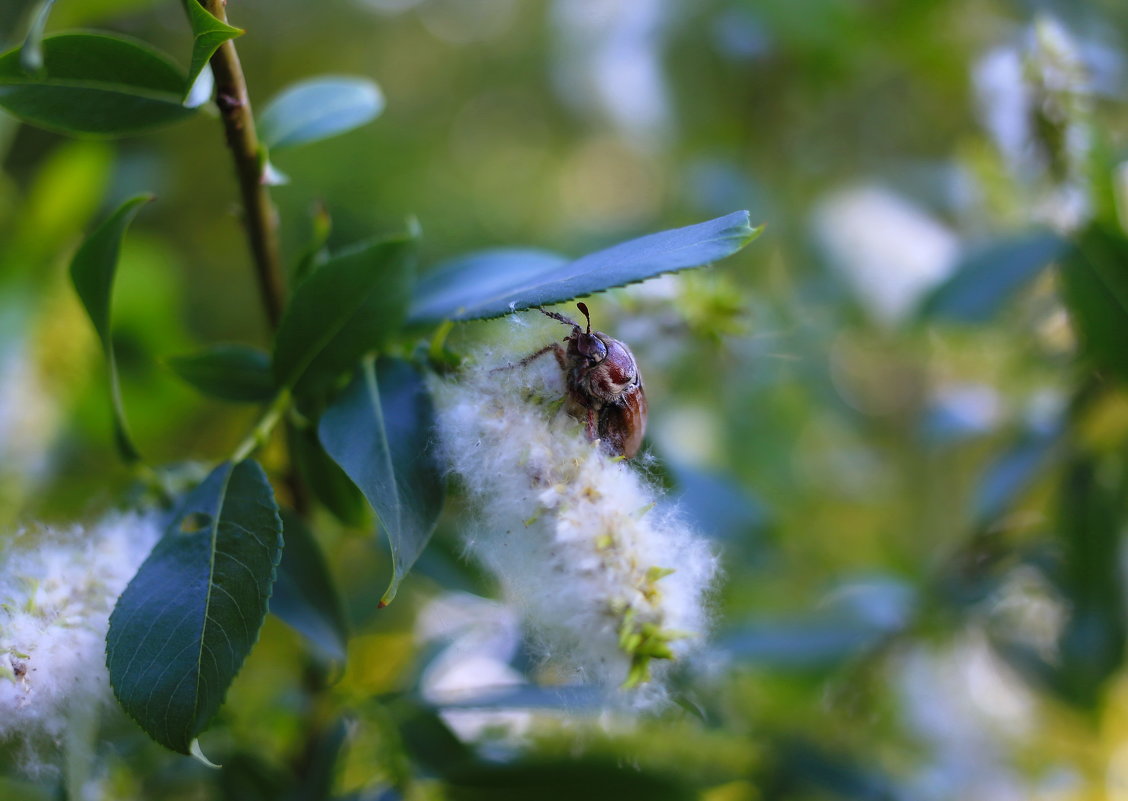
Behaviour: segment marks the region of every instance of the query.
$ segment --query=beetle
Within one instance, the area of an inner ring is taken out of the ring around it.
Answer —
[[[551,351],[565,375],[567,392],[566,411],[584,424],[587,435],[592,441],[598,439],[610,453],[630,459],[639,452],[646,426],[648,406],[641,376],[633,354],[625,344],[599,331],[592,332],[589,311],[585,303],[579,301],[576,305],[586,320],[586,329],[562,314],[539,307],[535,307],[545,315],[572,327],[572,331],[563,341],[566,347],[557,342],[548,345],[523,359],[520,364],[524,365]]]

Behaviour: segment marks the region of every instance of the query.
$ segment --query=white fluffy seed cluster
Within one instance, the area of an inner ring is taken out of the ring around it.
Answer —
[[[709,622],[704,601],[718,567],[711,549],[670,510],[658,507],[659,495],[629,464],[614,458],[586,438],[582,426],[561,409],[565,387],[561,371],[550,353],[525,367],[485,365],[466,370],[457,382],[443,382],[436,385],[440,446],[446,460],[467,491],[475,512],[467,527],[468,550],[497,577],[507,601],[522,615],[546,661],[577,672],[582,680],[608,686],[641,684],[649,679],[652,661],[681,657],[700,643]]]
[[[73,713],[88,714],[110,698],[104,651],[109,615],[119,595],[158,538],[158,526],[155,517],[137,514],[114,514],[89,529],[77,526],[63,531],[48,529],[20,532],[0,538],[0,740],[17,739],[25,745],[25,767],[34,772],[39,766],[38,753],[46,743],[61,744]]]

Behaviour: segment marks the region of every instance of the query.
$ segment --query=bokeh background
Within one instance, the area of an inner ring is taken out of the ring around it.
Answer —
[[[1070,507],[1068,453],[1096,453],[1116,484],[1128,431],[1128,396],[1107,387],[1082,415],[1069,412],[1089,385],[1053,272],[1045,271],[971,323],[921,313],[927,297],[986,246],[1006,268],[1006,243],[1037,229],[1069,237],[1106,209],[1102,188],[1128,179],[1115,165],[1128,154],[1128,6],[1118,0],[1039,2],[986,0],[232,0],[228,7],[254,104],[311,74],[362,74],[381,84],[388,107],[372,125],[277,157],[291,183],[275,189],[288,264],[299,260],[319,215],[331,217],[334,246],[420,220],[425,263],[495,245],[530,245],[578,255],[619,240],[747,208],[768,229],[751,247],[713,268],[609,293],[590,301],[598,326],[631,344],[645,374],[651,411],[649,469],[724,553],[713,645],[686,679],[685,712],[660,721],[599,725],[582,705],[536,716],[521,708],[446,720],[467,742],[497,757],[571,758],[596,784],[607,764],[676,776],[703,799],[1128,799],[1128,678],[1124,676],[1123,508],[1085,529],[1091,509]],[[264,344],[268,339],[236,213],[236,190],[218,119],[203,115],[170,131],[112,142],[71,140],[0,118],[0,508],[5,527],[89,518],[127,499],[131,480],[111,451],[102,357],[64,275],[69,257],[91,223],[136,190],[158,194],[127,237],[114,304],[125,400],[137,442],[154,463],[223,459],[253,420],[254,410],[202,399],[162,365],[162,358],[215,340]],[[376,612],[388,560],[370,526],[319,528],[355,633],[332,699],[355,717],[332,783],[339,796],[375,798],[410,764],[427,766],[443,737],[395,735],[381,696],[418,685],[444,643],[463,649],[444,663],[450,682],[522,669],[512,614],[488,599],[491,589],[461,558],[454,512],[393,607]],[[108,724],[98,789],[107,797],[251,798],[301,741],[303,643],[272,618],[210,735],[236,766],[217,775],[158,749],[123,721]],[[49,30],[91,26],[132,34],[183,56],[191,44],[181,8],[170,0],[59,0]],[[511,322],[464,323],[451,334],[455,349],[511,336]],[[8,47],[22,38],[29,3],[11,0],[0,7],[0,34]],[[12,777],[9,792],[45,798],[43,786]],[[438,779],[416,784],[413,798],[445,797]]]

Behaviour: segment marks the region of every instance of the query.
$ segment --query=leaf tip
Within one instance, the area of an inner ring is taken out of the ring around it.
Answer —
[[[213,762],[204,755],[200,746],[198,738],[193,738],[189,748],[189,755],[205,766],[214,769],[221,769],[221,765]]]
[[[747,231],[742,238],[740,243],[740,247],[743,247],[749,244],[758,238],[763,233],[767,226],[767,223],[762,223],[756,226],[751,226],[749,222],[746,222]]]

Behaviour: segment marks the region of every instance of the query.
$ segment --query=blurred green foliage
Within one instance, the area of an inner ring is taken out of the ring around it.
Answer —
[[[528,245],[576,256],[621,239],[746,208],[768,229],[759,243],[711,270],[603,294],[589,301],[599,325],[631,345],[647,379],[655,476],[722,549],[725,568],[709,665],[684,674],[679,709],[658,720],[600,726],[584,700],[546,694],[498,705],[470,737],[466,710],[429,709],[415,694],[439,647],[415,634],[417,614],[444,591],[493,592],[462,558],[455,504],[393,606],[375,610],[392,568],[352,488],[335,475],[314,490],[326,506],[313,528],[350,619],[348,663],[310,657],[297,633],[269,619],[208,736],[220,773],[162,751],[121,716],[103,723],[100,787],[106,798],[698,798],[707,801],[778,799],[1122,798],[1127,780],[1128,684],[1124,677],[1128,326],[1128,178],[1128,6],[1118,1],[645,0],[479,0],[233,0],[228,7],[254,104],[311,75],[360,74],[379,83],[387,108],[372,125],[272,157],[290,183],[273,189],[289,268],[418,218],[424,265],[484,247]],[[114,461],[101,354],[64,273],[82,237],[132,193],[156,192],[124,243],[113,302],[116,356],[132,437],[151,462],[191,465],[226,458],[254,422],[254,409],[201,396],[167,360],[222,341],[269,348],[270,340],[238,218],[236,185],[215,111],[206,106],[181,126],[114,141],[67,139],[0,117],[0,514],[6,523],[84,519],[123,499],[132,477]],[[172,0],[58,0],[47,31],[91,26],[139,38],[177,55],[186,71],[193,37]],[[456,325],[446,344],[455,351],[512,336],[506,320]],[[22,41],[33,3],[0,5],[5,48]],[[0,790],[5,797],[47,798],[52,790],[14,775]],[[312,626],[332,643],[344,627],[335,600]],[[324,452],[309,441],[303,467],[325,477]]]

